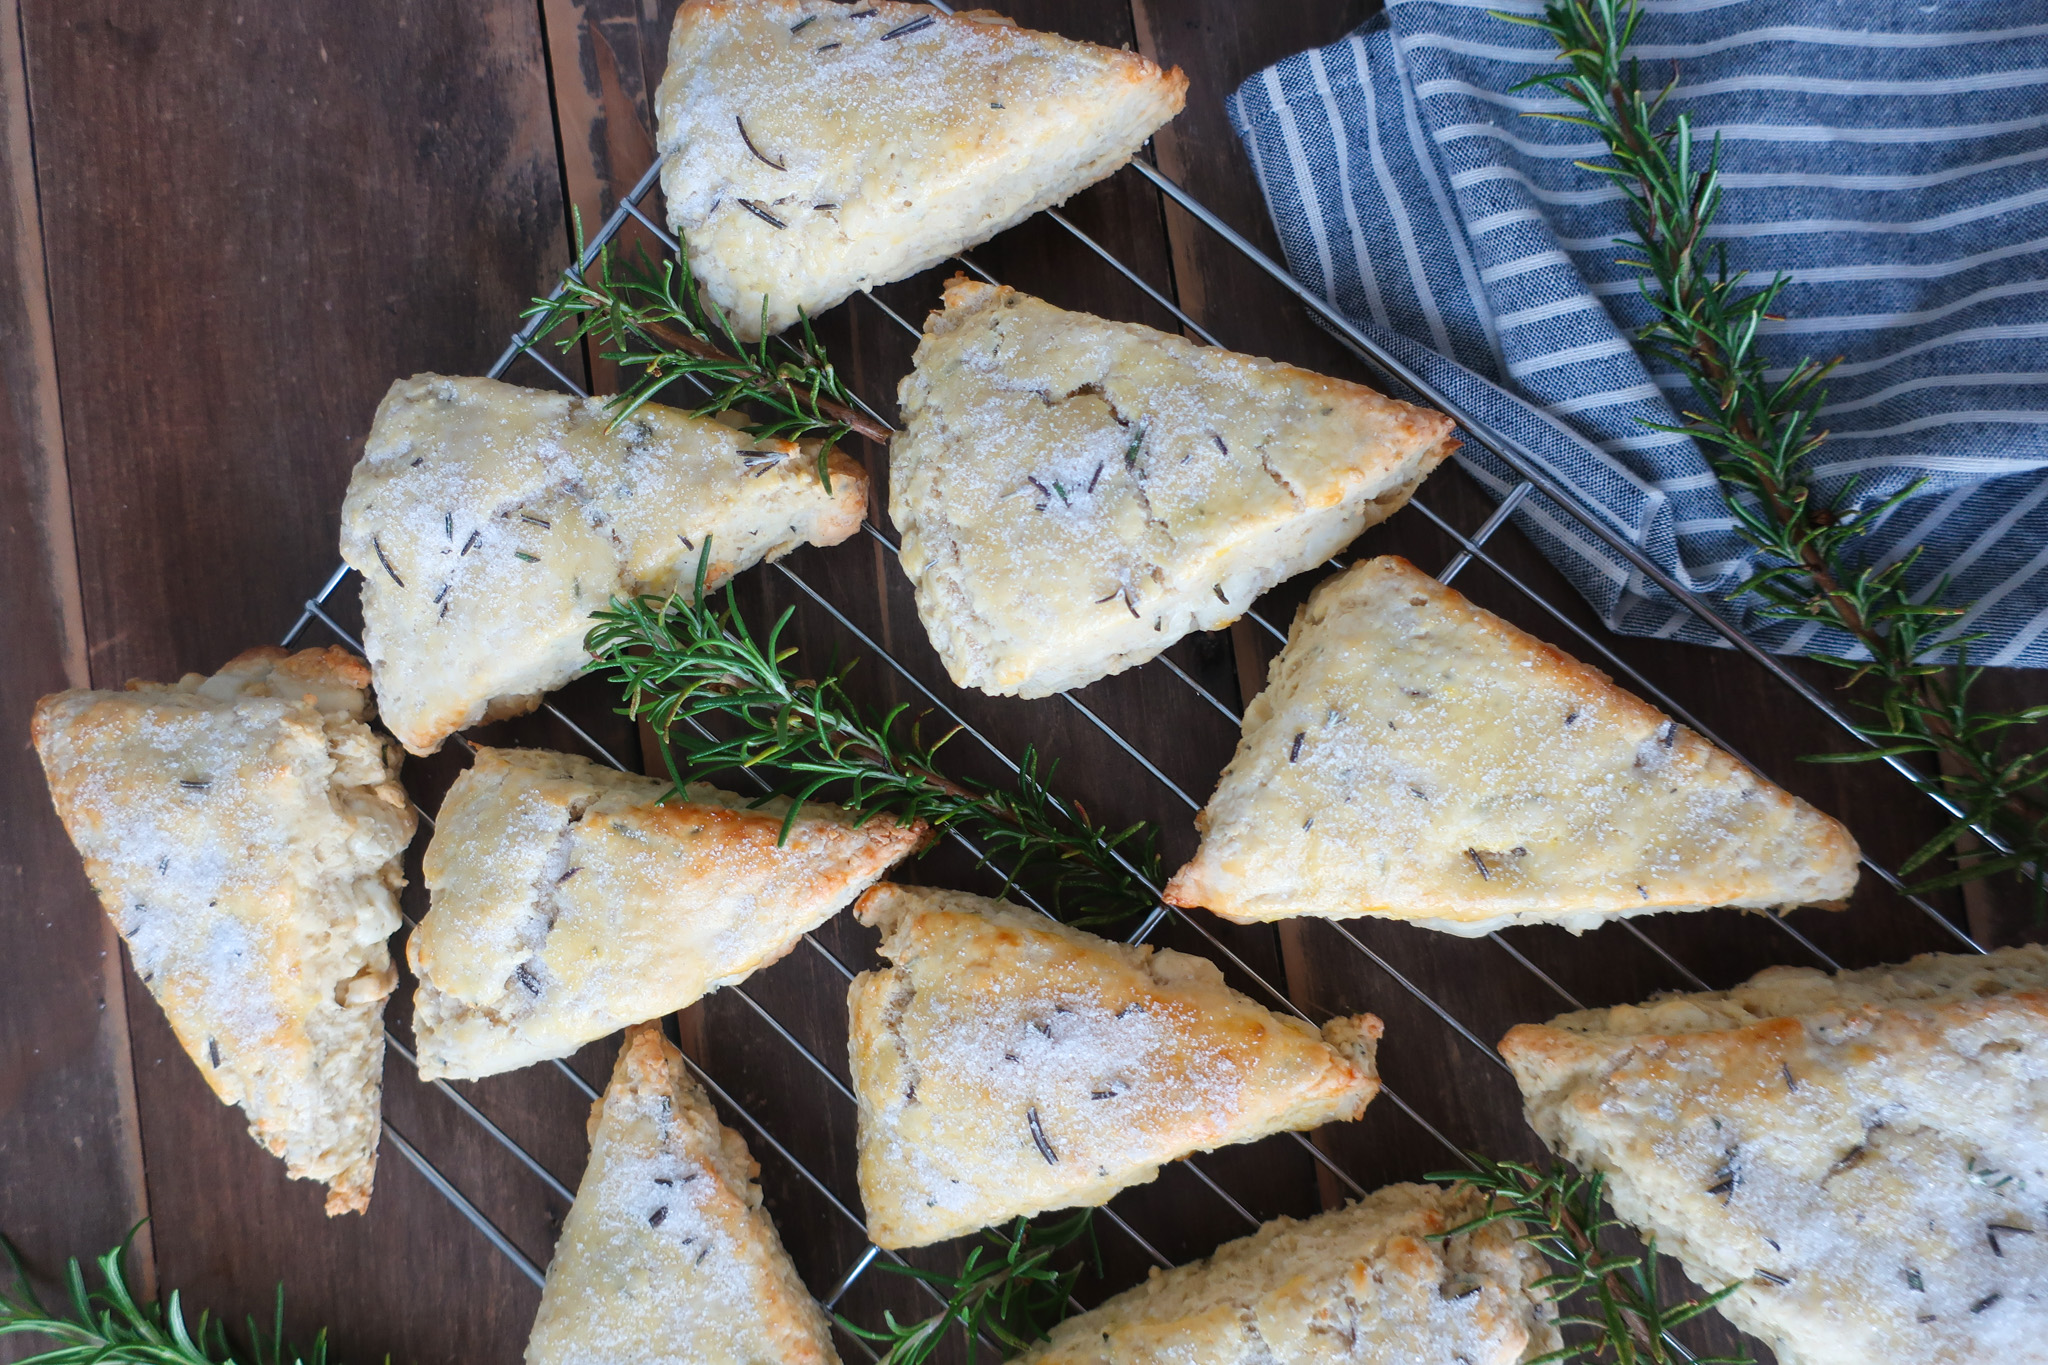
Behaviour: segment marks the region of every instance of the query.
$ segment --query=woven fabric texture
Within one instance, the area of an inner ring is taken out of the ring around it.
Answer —
[[[1719,137],[1727,194],[1711,239],[1756,280],[1790,277],[1764,345],[1774,365],[1839,356],[1820,419],[1831,434],[1812,470],[1817,485],[1866,507],[1917,481],[1921,489],[1860,542],[1875,562],[1926,546],[1913,578],[1922,595],[1950,577],[1950,599],[1975,604],[1953,630],[1978,635],[1973,662],[2048,667],[2048,79],[2048,6],[1770,0],[1648,0],[1635,51],[1645,85],[1677,78],[1670,109],[1690,113],[1703,148]],[[1250,78],[1228,102],[1295,276],[1485,421],[1520,440],[1579,495],[1581,516],[1602,520],[1773,650],[1857,654],[1839,633],[1760,618],[1755,597],[1727,601],[1755,570],[1756,552],[1737,535],[1701,447],[1671,428],[1696,401],[1682,375],[1645,362],[1630,341],[1651,311],[1617,241],[1630,232],[1620,190],[1574,163],[1605,151],[1589,128],[1531,115],[1572,110],[1547,90],[1512,92],[1517,83],[1556,67],[1551,38],[1489,12],[1540,13],[1531,0],[1394,0],[1385,14],[1334,44],[1290,58]],[[1715,643],[1719,639],[1559,506],[1533,496],[1516,519],[1619,632]],[[1462,463],[1498,496],[1520,480],[1486,452],[1467,446]]]

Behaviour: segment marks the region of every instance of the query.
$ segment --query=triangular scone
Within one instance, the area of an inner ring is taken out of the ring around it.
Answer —
[[[1550,1272],[1542,1257],[1501,1222],[1443,1239],[1442,1234],[1485,1215],[1487,1202],[1474,1191],[1406,1183],[1383,1188],[1350,1205],[1301,1221],[1281,1216],[1197,1263],[1151,1274],[1147,1282],[1055,1327],[1047,1340],[1019,1356],[1015,1365],[1331,1365],[1515,1365],[1558,1349],[1560,1340],[1547,1294],[1534,1286]]]
[[[1266,1010],[1225,986],[1219,969],[1203,958],[1105,940],[1009,904],[963,893],[881,883],[856,908],[862,921],[883,929],[881,951],[894,965],[857,976],[849,991],[851,1075],[858,1099],[858,1176],[872,1241],[887,1248],[924,1245],[1043,1210],[1104,1203],[1119,1190],[1154,1179],[1161,1164],[1200,1151],[1359,1116],[1380,1088],[1374,1058],[1382,1024],[1370,1014],[1332,1020],[1321,1029]]]
[[[820,481],[816,456],[788,442],[752,438],[721,422],[649,404],[615,430],[600,400],[529,390],[487,379],[421,375],[395,382],[382,400],[344,501],[341,537],[342,556],[362,577],[364,636],[384,723],[411,752],[430,755],[452,733],[482,721],[526,713],[590,662],[583,646],[592,614],[612,598],[690,588],[709,537],[711,584],[804,543],[835,545],[859,528],[867,484],[859,465],[836,450],[829,458],[830,491]]]
[[[369,727],[369,669],[344,649],[246,651],[209,678],[194,673],[169,686],[132,681],[125,692],[73,690],[41,699],[32,732],[59,816],[82,855],[90,881],[127,944],[136,969],[216,1095],[244,1108],[253,1138],[285,1161],[289,1175],[327,1183],[327,1213],[362,1212],[370,1199],[380,1132],[383,1002],[397,981],[385,940],[399,927],[400,856],[414,832],[415,816],[398,781],[398,747]]]
[[[1732,991],[1666,996],[1642,1005],[1587,1011],[1512,1030],[1500,1046],[1524,1093],[1530,1122],[1553,1148],[1583,1168],[1608,1172],[1607,1194],[1618,1216],[1647,1230],[1707,1289],[1745,1281],[1719,1308],[1732,1322],[1769,1342],[1782,1365],[1956,1365],[2048,1360],[2048,949],[2037,945],[1978,955],[1924,955],[1904,964],[1828,975],[1813,969],[1770,968]]]
[[[1515,923],[1560,923],[1577,932],[1616,915],[1720,906],[1771,908],[1842,902],[1856,885],[1858,848],[1843,827],[1584,665],[1473,604],[1396,556],[1363,562],[1318,587],[1298,616],[1264,690],[1246,710],[1242,740],[1197,824],[1203,836],[1197,855],[1170,882],[1166,899],[1245,923],[1290,917],[1380,915],[1470,936]]]
[[[483,1077],[567,1054],[620,1028],[672,1012],[775,961],[918,845],[925,829],[879,816],[860,822],[839,806],[807,802],[779,845],[790,801],[780,797],[759,804],[699,783],[684,801],[658,804],[669,784],[549,750],[482,748],[445,797],[422,867],[432,906],[408,941],[407,958],[419,981],[414,1017],[420,1075],[427,1079]]]
[[[890,451],[890,514],[902,535],[901,558],[929,636],[955,683],[996,694],[1040,697],[1143,664],[1189,633],[1226,626],[1272,585],[1325,559],[1397,509],[1456,444],[1445,416],[1288,365],[1202,346],[1162,332],[1061,310],[1013,290],[956,278],[946,289],[944,310],[929,315],[912,371],[899,386],[904,425]]]
[[[591,1155],[556,1245],[524,1359],[530,1365],[837,1365],[824,1314],[801,1283],[763,1206],[757,1167],[740,1135],[724,1126],[657,1024],[629,1028],[606,1093],[591,1109]]]
[[[1122,166],[1184,103],[1187,79],[1138,55],[1019,28],[989,10],[954,14],[892,0],[688,0],[677,14],[657,103],[667,212],[705,294],[747,339],[773,332],[861,291],[908,277],[1067,198]]]

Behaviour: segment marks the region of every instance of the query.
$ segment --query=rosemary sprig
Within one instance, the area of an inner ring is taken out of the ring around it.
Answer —
[[[902,704],[878,716],[853,701],[843,684],[851,666],[804,678],[789,665],[796,649],[781,644],[793,607],[758,640],[742,615],[729,585],[721,601],[705,591],[710,548],[706,540],[692,595],[616,600],[597,614],[585,648],[626,694],[620,714],[646,720],[661,740],[673,798],[691,782],[721,771],[753,770],[776,791],[802,802],[834,787],[831,795],[863,819],[878,814],[972,834],[988,864],[1004,866],[1008,882],[1040,893],[1069,923],[1101,925],[1150,911],[1160,903],[1152,888],[1164,883],[1153,830],[1142,822],[1118,830],[1096,823],[1079,804],[1055,797],[1035,750],[1027,749],[1009,788],[946,775],[937,755],[954,731],[928,741]],[[690,724],[718,718],[730,737],[705,737]]]
[[[1674,1365],[1689,1359],[1696,1365],[1754,1365],[1752,1356],[1692,1357],[1679,1354],[1667,1335],[1721,1302],[1742,1285],[1740,1280],[1703,1297],[1665,1305],[1655,1284],[1659,1256],[1652,1236],[1640,1256],[1611,1252],[1600,1246],[1601,1233],[1623,1225],[1603,1210],[1604,1173],[1580,1174],[1560,1165],[1544,1172],[1526,1164],[1474,1156],[1472,1170],[1434,1173],[1425,1178],[1473,1187],[1493,1197],[1493,1211],[1433,1237],[1436,1241],[1500,1222],[1512,1223],[1515,1237],[1533,1246],[1557,1269],[1534,1286],[1560,1307],[1559,1327],[1590,1330],[1527,1365],[1554,1365],[1581,1360],[1627,1365]],[[1589,1311],[1574,1312],[1570,1302],[1582,1296]]]
[[[1969,663],[1969,646],[1982,636],[1954,631],[1966,608],[1948,601],[1948,579],[1921,596],[1906,581],[1921,552],[1919,546],[1886,565],[1858,555],[1859,541],[1890,511],[1919,491],[1917,483],[1884,498],[1862,499],[1852,479],[1828,497],[1808,480],[1811,458],[1828,434],[1816,422],[1830,363],[1801,358],[1782,379],[1770,380],[1758,332],[1790,280],[1782,275],[1755,289],[1728,269],[1725,246],[1707,246],[1706,235],[1721,205],[1720,142],[1701,157],[1687,115],[1661,116],[1677,78],[1653,93],[1643,89],[1635,60],[1625,57],[1642,15],[1640,0],[1551,0],[1542,16],[1495,15],[1551,34],[1567,70],[1534,77],[1514,89],[1545,88],[1573,102],[1580,114],[1538,114],[1591,128],[1608,145],[1608,158],[1576,164],[1617,184],[1626,196],[1634,240],[1621,239],[1656,317],[1637,334],[1640,345],[1685,373],[1705,410],[1686,413],[1684,431],[1705,445],[1740,533],[1763,553],[1762,568],[1737,593],[1757,596],[1765,617],[1827,626],[1848,634],[1868,657],[1827,657],[1849,673],[1869,750],[1811,757],[1811,761],[1860,762],[1917,755],[1935,759],[1939,773],[1918,778],[1921,789],[1948,796],[1962,811],[1899,866],[1902,873],[1916,872],[1945,852],[1964,854],[1954,869],[1911,888],[1925,892],[2007,872],[2029,881],[2037,913],[2048,894],[2048,747],[2028,748],[2022,730],[2048,717],[2048,704],[2003,712],[1981,706],[1972,693],[1984,670]],[[1957,847],[1975,826],[2009,850],[1977,856]]]
[[[528,349],[565,326],[557,341],[565,352],[594,336],[602,358],[628,368],[636,377],[623,391],[607,400],[615,428],[677,381],[693,376],[707,387],[710,396],[692,411],[702,417],[745,407],[762,415],[745,430],[760,439],[819,437],[818,476],[828,489],[827,454],[849,431],[886,443],[889,429],[860,409],[817,340],[808,316],[801,319],[798,336],[765,337],[751,346],[739,339],[725,315],[705,305],[685,252],[656,262],[640,247],[629,261],[606,245],[586,273],[569,272],[557,297],[536,299],[521,316],[535,321]],[[580,219],[575,230],[577,260],[584,252]]]
[[[1083,1244],[1094,1254],[1092,1209],[1084,1208],[1058,1220],[1036,1225],[1020,1217],[1011,1229],[985,1232],[986,1244],[971,1249],[957,1274],[947,1275],[908,1266],[884,1267],[934,1286],[947,1298],[944,1307],[929,1318],[900,1324],[892,1312],[884,1312],[884,1329],[871,1329],[834,1314],[843,1329],[867,1341],[888,1344],[879,1365],[921,1365],[933,1355],[949,1328],[958,1324],[966,1335],[968,1364],[973,1365],[979,1339],[986,1335],[1007,1358],[1043,1338],[1068,1313],[1072,1289],[1086,1262],[1086,1257],[1057,1268],[1052,1262],[1063,1250]]]
[[[310,1353],[286,1346],[283,1331],[283,1287],[278,1288],[275,1323],[268,1334],[251,1318],[247,1320],[251,1350],[239,1353],[229,1342],[223,1324],[202,1311],[195,1331],[187,1327],[178,1290],[172,1292],[167,1305],[139,1302],[125,1278],[125,1261],[135,1234],[132,1230],[120,1245],[95,1259],[103,1286],[89,1291],[78,1259],[70,1259],[66,1280],[68,1305],[57,1313],[44,1308],[13,1245],[0,1237],[16,1283],[12,1293],[0,1292],[0,1337],[23,1334],[46,1337],[56,1343],[47,1350],[21,1358],[24,1365],[288,1365],[327,1365],[326,1329],[316,1336]]]

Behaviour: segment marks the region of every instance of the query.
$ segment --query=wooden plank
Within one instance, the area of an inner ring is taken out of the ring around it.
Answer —
[[[655,21],[643,28],[641,6],[629,0],[544,0],[550,65],[569,201],[580,212],[587,231],[593,233],[653,158],[651,87],[641,55],[644,42],[660,54],[659,37],[666,27]]]
[[[27,729],[38,695],[87,684],[86,649],[37,201],[26,81],[16,0],[0,0],[0,240],[11,245],[0,295],[0,505],[0,637],[9,643],[0,679],[0,803],[10,814],[0,825],[0,938],[11,946],[0,965],[0,1094],[0,1167],[15,1177],[0,1181],[0,1232],[15,1243],[45,1295],[55,1290],[66,1259],[110,1248],[147,1213],[118,942],[50,805]],[[146,1229],[131,1262],[144,1293],[154,1285],[154,1258]],[[0,1343],[0,1359],[14,1360],[41,1346],[19,1336]]]
[[[239,4],[173,12],[138,0],[25,0],[23,14],[65,431],[68,443],[93,681],[175,676],[275,638],[334,564],[340,496],[377,400],[393,378],[425,369],[480,372],[497,352],[525,300],[566,260],[565,223],[537,6],[517,0],[428,9],[390,1],[324,8]],[[232,1320],[267,1313],[276,1282],[285,1281],[295,1328],[331,1322],[340,1359],[516,1360],[530,1322],[536,1291],[387,1145],[368,1217],[326,1220],[316,1186],[285,1180],[281,1165],[250,1142],[239,1114],[215,1102],[132,977],[128,985],[148,1184],[162,1281]],[[537,1258],[554,1235],[538,1182],[393,1058],[387,1070],[387,1116]],[[514,1127],[527,1093],[511,1086],[481,1096],[485,1108]],[[548,1154],[571,1179],[581,1160],[580,1142]],[[407,781],[431,786],[434,767],[420,764]]]
[[[654,161],[650,94],[639,58],[640,18],[637,5],[599,3],[592,8],[573,0],[544,0],[543,8],[565,187],[586,238],[595,234],[644,169]],[[617,388],[616,367],[587,347],[584,362],[595,392]],[[623,60],[614,45],[614,38],[627,49]]]

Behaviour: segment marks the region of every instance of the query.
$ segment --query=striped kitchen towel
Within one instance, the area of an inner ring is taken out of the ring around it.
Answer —
[[[1915,581],[1922,594],[1949,575],[1951,599],[1975,604],[1958,629],[1985,635],[1971,652],[1977,662],[2048,667],[2048,21],[2044,4],[1809,0],[1648,0],[1636,47],[1646,84],[1678,77],[1671,108],[1689,112],[1702,139],[1720,136],[1727,191],[1713,239],[1760,282],[1781,271],[1791,278],[1766,344],[1774,363],[1840,356],[1821,414],[1830,435],[1813,472],[1824,490],[1852,480],[1859,505],[1924,481],[1862,544],[1880,561],[1926,546]],[[1555,63],[1551,38],[1488,12],[1539,13],[1535,0],[1393,0],[1386,15],[1331,46],[1297,55],[1250,78],[1228,102],[1295,275],[1480,417],[1519,439],[1579,494],[1585,512],[1627,536],[1689,588],[1725,600],[1754,570],[1754,552],[1736,534],[1706,460],[1690,437],[1655,430],[1694,402],[1681,375],[1642,359],[1628,340],[1650,312],[1614,240],[1628,232],[1620,191],[1572,163],[1605,150],[1585,127],[1524,115],[1571,108],[1545,91],[1508,92]],[[1517,519],[1619,632],[1713,642],[1716,637],[1561,509],[1532,497]],[[1773,650],[1850,653],[1833,632],[1760,619],[1750,598],[1741,625]],[[1498,460],[1468,445],[1464,465],[1498,496],[1519,481]]]

